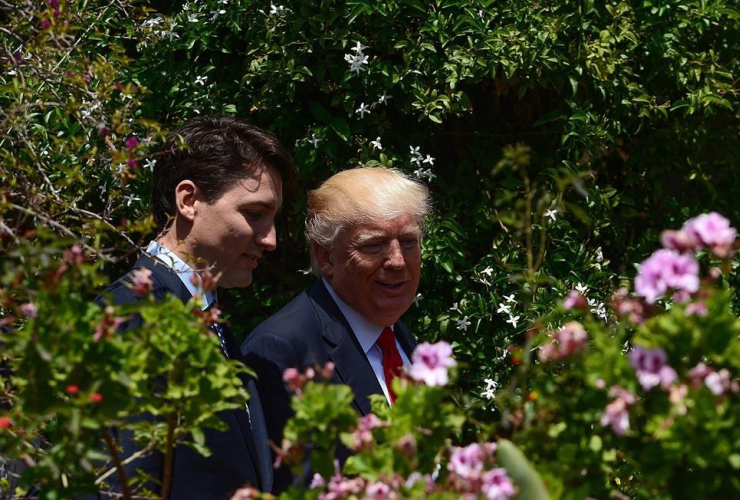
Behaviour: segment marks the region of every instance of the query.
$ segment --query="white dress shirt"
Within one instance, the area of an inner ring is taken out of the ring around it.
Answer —
[[[203,299],[202,310],[206,310],[216,298],[215,291],[204,291],[200,284],[201,282],[200,276],[186,263],[173,252],[156,241],[151,241],[145,251],[148,254],[154,257],[166,265],[176,273],[193,297],[197,295]],[[192,279],[193,275],[197,277],[198,285],[193,284]]]
[[[381,349],[376,343],[385,326],[383,325],[377,325],[367,319],[343,301],[336,293],[328,282],[322,278],[324,285],[346,319],[359,342],[371,366],[387,400],[389,405],[391,405],[390,397],[386,383],[383,367],[383,357]],[[410,368],[411,363],[403,349],[396,338],[396,344],[406,369]],[[389,325],[392,329],[394,325]]]

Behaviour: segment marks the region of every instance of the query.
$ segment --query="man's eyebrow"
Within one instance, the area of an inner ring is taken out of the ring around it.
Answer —
[[[278,212],[282,209],[282,205],[274,202],[261,200],[255,200],[243,203],[238,206],[239,209],[254,208],[252,207],[258,206],[268,210],[274,210]]]
[[[367,242],[367,241],[379,238],[385,238],[386,234],[380,231],[367,231],[357,235],[353,239],[354,244],[362,244]]]

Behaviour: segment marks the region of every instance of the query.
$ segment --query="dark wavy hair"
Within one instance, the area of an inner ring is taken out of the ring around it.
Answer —
[[[175,199],[175,188],[182,180],[189,180],[197,185],[208,203],[212,203],[237,182],[252,175],[260,169],[267,166],[274,168],[280,174],[285,190],[293,186],[296,176],[296,168],[289,153],[273,134],[236,118],[220,115],[209,115],[192,119],[168,135],[162,151],[158,154],[153,176],[152,197],[152,210],[158,231],[162,231],[176,212]]]

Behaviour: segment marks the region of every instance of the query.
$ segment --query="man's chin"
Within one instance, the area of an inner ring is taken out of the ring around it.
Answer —
[[[242,271],[240,272],[224,274],[218,282],[218,287],[225,288],[246,288],[251,284],[253,279],[251,271]]]

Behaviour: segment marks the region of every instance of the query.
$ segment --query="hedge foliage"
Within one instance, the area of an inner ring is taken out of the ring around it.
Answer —
[[[457,359],[466,365],[458,384],[458,402],[488,420],[495,414],[495,388],[506,382],[513,360],[508,351],[574,286],[584,291],[596,316],[609,317],[604,303],[618,285],[634,275],[634,265],[653,249],[660,229],[677,226],[687,217],[713,209],[738,222],[740,182],[735,166],[740,155],[738,81],[740,70],[740,10],[732,0],[533,1],[307,0],[272,3],[243,0],[149,1],[60,0],[0,2],[0,176],[0,233],[4,264],[2,316],[7,318],[36,293],[17,280],[27,254],[42,246],[61,248],[75,242],[104,262],[110,279],[129,267],[137,248],[152,238],[147,199],[154,154],[165,132],[196,115],[217,112],[240,116],[275,132],[292,150],[300,171],[300,186],[288,202],[279,230],[280,245],[250,289],[229,296],[232,327],[243,336],[310,282],[302,224],[305,192],[336,171],[361,164],[397,167],[428,182],[435,198],[435,214],[425,241],[421,293],[406,320],[421,339],[452,341]]]

